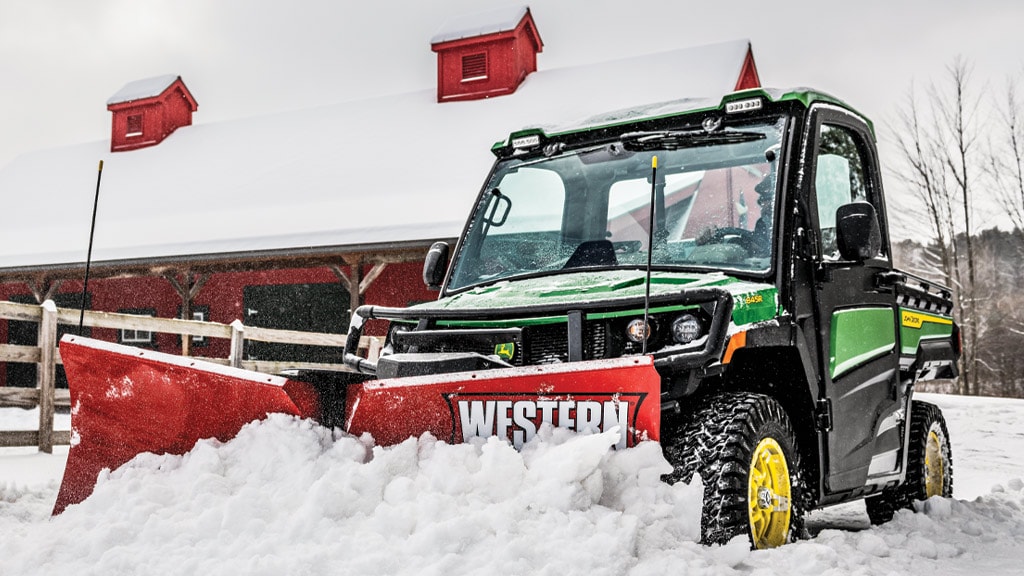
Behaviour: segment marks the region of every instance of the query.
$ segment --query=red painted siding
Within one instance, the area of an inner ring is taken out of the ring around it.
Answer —
[[[193,303],[195,308],[209,307],[208,320],[227,324],[237,319],[244,321],[243,292],[247,286],[332,283],[340,282],[328,267],[250,272],[222,273],[212,275],[199,292]],[[152,309],[157,317],[174,318],[180,315],[181,300],[167,281],[161,278],[90,279],[91,310],[114,312],[132,309]],[[422,281],[422,263],[412,262],[389,265],[369,287],[363,299],[364,303],[399,307],[436,299],[438,293],[428,291]],[[192,347],[193,356],[227,358],[230,342],[225,339],[208,339],[204,345]],[[152,349],[170,353],[180,353],[181,347],[178,335],[157,334]],[[7,300],[17,296],[27,297],[30,293],[28,287],[19,283],[0,284],[0,300]],[[117,330],[96,328],[91,331],[92,337],[109,341],[118,341]],[[77,295],[82,290],[81,282],[67,281],[61,285],[60,294]],[[385,323],[369,323],[364,333],[368,335],[384,335]],[[8,321],[0,319],[0,342],[9,342]],[[0,386],[6,385],[7,371],[0,362]],[[364,266],[363,274],[369,272],[370,266]]]
[[[108,110],[112,111],[111,152],[126,151],[158,144],[178,128],[192,124],[192,114],[198,106],[185,85],[180,78],[169,85],[159,96],[108,105]],[[129,129],[132,117],[137,118],[141,117],[141,122]],[[136,126],[141,127],[140,131],[133,130]]]
[[[752,52],[752,48],[748,48],[747,54],[742,65],[741,72],[734,90],[742,90],[761,87],[761,85]]]
[[[513,93],[528,74],[536,70],[536,54],[542,51],[543,45],[536,31],[531,14],[528,10],[522,19],[513,30],[433,44],[431,49],[438,54],[437,67],[437,102],[481,99]],[[467,79],[464,74],[464,58],[473,58],[481,54],[486,56],[486,75],[474,74]]]

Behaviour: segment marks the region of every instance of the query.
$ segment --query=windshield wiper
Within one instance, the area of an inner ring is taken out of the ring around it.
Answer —
[[[624,148],[631,151],[645,151],[659,149],[674,150],[684,148],[720,144],[728,144],[748,142],[766,139],[765,134],[760,132],[731,131],[709,132],[699,130],[691,131],[655,131],[633,132],[622,134],[620,139]]]

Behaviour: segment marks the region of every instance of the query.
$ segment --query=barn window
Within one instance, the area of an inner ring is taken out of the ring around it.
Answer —
[[[483,79],[487,78],[487,53],[476,53],[474,54],[466,55],[462,57],[462,81],[464,82]]]
[[[139,114],[127,116],[127,123],[126,136],[137,136],[142,134],[142,115]]]
[[[119,342],[125,344],[131,344],[135,345],[144,344],[148,345],[153,343],[153,334],[151,331],[138,329],[126,329],[119,330]],[[120,309],[118,313],[154,317],[156,313],[155,309],[147,308],[142,309]]]

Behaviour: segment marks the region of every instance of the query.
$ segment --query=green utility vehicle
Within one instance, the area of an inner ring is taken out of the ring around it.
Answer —
[[[382,379],[649,356],[660,380],[660,442],[675,471],[668,480],[688,481],[698,473],[704,484],[703,541],[717,544],[746,533],[756,548],[780,545],[801,534],[801,513],[814,508],[864,498],[872,522],[883,522],[914,500],[953,492],[949,437],[939,408],[912,398],[917,380],[956,377],[960,352],[959,331],[952,317],[951,289],[893,267],[880,167],[871,122],[838,99],[812,90],[757,90],[732,93],[719,100],[683,100],[609,114],[574,126],[520,130],[492,148],[497,160],[455,248],[435,243],[425,261],[424,280],[440,292],[439,300],[405,309],[364,306],[355,312],[345,362]],[[365,319],[390,319],[384,354],[375,363],[354,355]]]

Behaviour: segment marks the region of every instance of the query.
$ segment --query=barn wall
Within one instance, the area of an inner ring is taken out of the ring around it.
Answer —
[[[341,284],[334,272],[326,267],[213,274],[194,298],[193,309],[209,310],[208,321],[230,323],[237,319],[245,321],[243,294],[246,287],[303,284]],[[181,300],[168,281],[161,278],[148,277],[142,278],[90,279],[91,310],[114,312],[129,310],[151,310],[157,317],[175,318],[180,316]],[[389,265],[364,293],[364,303],[400,307],[437,298],[437,293],[426,290],[421,279],[422,264],[416,262]],[[229,341],[225,339],[208,339],[204,344],[192,346],[192,355],[202,357],[228,357]],[[146,348],[169,353],[180,353],[181,345],[178,335],[156,334],[154,343]],[[29,297],[32,291],[23,283],[0,284],[0,300]],[[75,298],[81,291],[81,281],[65,281],[58,292],[65,298]],[[91,331],[91,337],[113,342],[118,342],[117,329],[97,329]],[[9,342],[9,321],[0,320],[0,342]],[[366,334],[381,335],[385,327],[379,324],[367,325]],[[7,385],[7,368],[0,362],[0,386]],[[341,333],[346,326],[339,326],[337,331]],[[364,266],[364,276],[371,266]]]
[[[515,58],[515,68],[513,72],[517,77],[516,82],[517,86],[528,74],[537,71],[536,56],[538,48],[534,44],[534,37],[524,30],[515,36],[513,50]],[[521,24],[521,28],[525,28],[528,25],[532,27],[532,23]]]
[[[178,128],[192,124],[193,103],[187,94],[183,83],[179,79],[160,96],[115,105],[108,107],[112,113],[111,151],[125,151],[158,144]],[[127,137],[128,116],[143,114],[143,129],[141,135]]]
[[[192,125],[192,112],[191,105],[184,93],[183,89],[180,85],[176,85],[165,97],[163,103],[163,124],[162,128],[163,138],[169,135],[175,130],[180,127]]]
[[[536,53],[539,49],[534,43],[534,38],[525,32],[526,26],[522,23],[513,31],[444,43],[433,46],[438,55],[438,101],[472,100],[513,93],[528,74],[536,70]],[[487,54],[487,78],[467,81],[462,80],[462,57],[480,53]]]
[[[160,102],[150,102],[115,111],[112,117],[111,151],[123,151],[153,145],[160,142],[163,138],[163,111]],[[127,136],[128,117],[137,114],[142,114],[142,133],[134,136]]]

